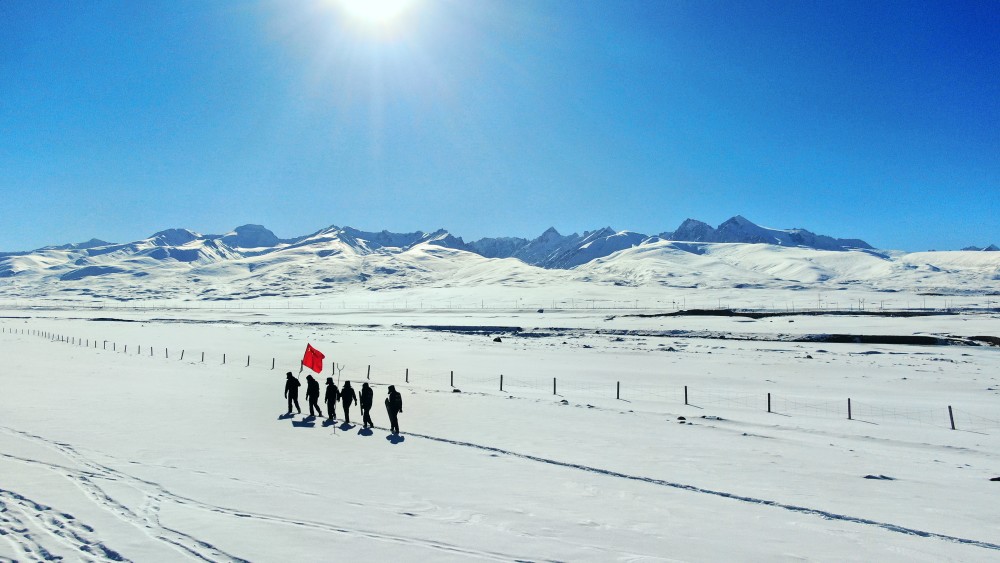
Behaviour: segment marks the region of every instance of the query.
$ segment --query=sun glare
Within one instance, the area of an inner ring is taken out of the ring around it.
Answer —
[[[386,24],[394,20],[404,13],[412,4],[414,0],[339,0],[339,5],[352,17],[366,23],[375,25]]]

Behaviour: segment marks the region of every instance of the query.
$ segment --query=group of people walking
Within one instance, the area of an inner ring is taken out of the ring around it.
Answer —
[[[359,398],[349,381],[345,381],[343,387],[339,389],[331,376],[326,381],[326,390],[323,398],[327,407],[329,420],[334,420],[336,416],[336,408],[338,401],[342,404],[345,423],[350,423],[350,406],[358,402],[362,413],[364,429],[374,427],[370,414],[373,401],[373,391],[367,382],[363,384]],[[392,434],[399,434],[398,414],[402,412],[402,396],[390,384],[385,402]],[[310,416],[324,416],[318,403],[320,394],[319,382],[311,375],[307,375],[306,396]],[[288,402],[288,414],[292,412],[293,403],[297,413],[302,413],[298,400],[298,389],[302,383],[290,372],[286,372],[285,397]]]

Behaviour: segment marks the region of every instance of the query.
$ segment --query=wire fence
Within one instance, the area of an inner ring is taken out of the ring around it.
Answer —
[[[773,412],[784,414],[804,414],[815,417],[838,418],[844,418],[845,410],[845,401],[841,400],[825,401],[819,401],[788,397],[779,396],[777,397],[772,397],[772,408]]]
[[[841,400],[820,400],[767,393],[736,393],[722,389],[692,388],[688,386],[646,385],[623,385],[619,379],[597,382],[551,377],[472,374],[440,370],[389,369],[367,365],[361,367],[353,366],[345,375],[346,365],[329,361],[328,375],[338,380],[366,381],[378,385],[407,385],[417,388],[454,391],[463,388],[473,391],[494,391],[513,393],[625,400],[642,400],[653,403],[682,405],[698,408],[742,409],[790,416],[794,415],[868,422],[880,424],[913,424],[983,433],[1000,431],[1000,411],[989,416],[948,405],[944,407],[908,408],[859,402],[848,398]],[[36,336],[57,343],[121,354],[178,361],[190,364],[213,364],[280,371],[277,357],[201,350],[178,349],[61,334],[42,330],[0,326],[0,334]]]

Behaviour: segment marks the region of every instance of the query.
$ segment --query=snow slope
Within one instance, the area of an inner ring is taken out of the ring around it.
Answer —
[[[702,328],[723,335],[821,329],[836,332],[863,325],[876,333],[997,333],[997,315],[960,315],[911,319],[838,317],[771,319],[607,317],[599,311],[569,310],[547,313],[401,311],[366,312],[145,309],[121,311],[0,310],[0,353],[5,359],[0,408],[0,559],[282,561],[321,557],[413,561],[436,560],[709,561],[728,560],[891,561],[993,560],[1000,552],[1000,510],[994,501],[1000,464],[999,349],[986,347],[823,344],[645,335],[634,332]],[[283,373],[295,365],[307,341],[327,353],[326,374],[361,383],[371,377],[378,405],[389,383],[404,392],[403,439],[389,439],[384,411],[374,409],[375,429],[284,415]],[[466,334],[409,327],[459,325],[518,325],[536,336],[512,333]],[[959,430],[949,429],[947,405],[953,406]],[[846,398],[853,398],[854,420],[846,420]],[[631,335],[600,334],[593,329],[633,331]],[[421,254],[430,261],[442,249],[426,248]]]

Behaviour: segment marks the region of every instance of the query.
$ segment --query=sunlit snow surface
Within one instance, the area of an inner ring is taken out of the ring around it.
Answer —
[[[959,343],[972,336],[1000,336],[1000,314],[987,312],[989,296],[963,296],[983,302],[978,313],[907,318],[843,316],[715,317],[634,317],[649,300],[734,300],[751,290],[660,294],[637,286],[570,285],[563,287],[475,289],[473,279],[496,275],[488,259],[455,266],[454,288],[400,291],[386,300],[362,289],[338,299],[266,299],[249,302],[132,301],[128,307],[55,307],[55,299],[7,300],[0,319],[0,559],[284,561],[309,559],[432,560],[661,560],[980,561],[1000,558],[1000,482],[1000,415],[1000,348],[981,345],[930,346],[794,342],[802,334],[933,335]],[[283,372],[294,371],[307,341],[327,354],[326,376],[375,384],[375,431],[284,416]],[[752,249],[717,245],[714,263],[690,263],[691,270],[731,268],[800,278],[829,270],[869,277],[883,262],[821,262],[812,269],[746,257]],[[754,294],[781,307],[830,306],[833,296],[770,288]],[[389,441],[382,401],[389,383],[403,391],[402,441]],[[839,306],[876,307],[878,292],[851,290]],[[909,292],[908,298],[940,309],[949,298]],[[606,262],[558,275],[605,275]],[[425,249],[407,264],[433,263],[441,249]],[[541,274],[528,266],[505,274],[529,282]],[[576,309],[551,307],[568,286]],[[641,308],[599,309],[602,304],[631,301]],[[669,244],[651,251],[660,259],[674,250]],[[373,299],[372,309],[351,309],[365,298]],[[430,309],[451,297],[452,310]]]

